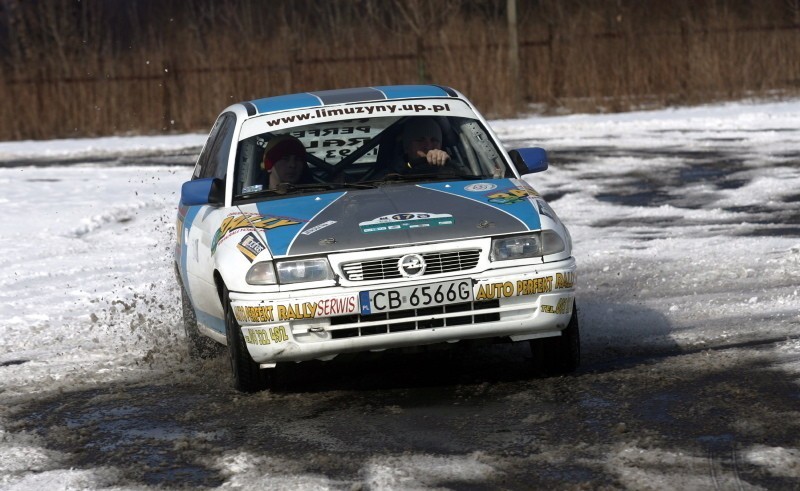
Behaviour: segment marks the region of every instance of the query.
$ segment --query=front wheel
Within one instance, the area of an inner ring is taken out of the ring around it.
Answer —
[[[578,314],[575,302],[573,302],[572,314],[568,325],[558,337],[535,339],[530,341],[534,367],[536,371],[550,375],[559,375],[574,372],[580,364],[580,340]]]
[[[241,328],[233,314],[227,288],[224,288],[223,304],[228,352],[234,380],[234,386],[237,390],[245,392],[256,392],[270,388],[272,384],[272,374],[269,369],[261,369],[259,365],[253,361],[247,348]]]

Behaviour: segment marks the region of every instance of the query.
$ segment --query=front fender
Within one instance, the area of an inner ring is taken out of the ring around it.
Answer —
[[[245,280],[247,273],[251,266],[257,262],[271,260],[272,258],[262,231],[253,229],[243,229],[242,231],[233,235],[218,243],[213,255],[215,266],[215,275],[222,281],[229,291],[242,292],[261,292],[278,291],[277,285],[255,286],[247,284]],[[218,290],[222,285],[217,285]]]

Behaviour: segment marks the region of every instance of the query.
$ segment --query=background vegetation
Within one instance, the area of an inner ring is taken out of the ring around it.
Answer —
[[[518,74],[511,70],[507,0],[74,0],[0,0],[0,140],[196,131],[205,131],[228,103],[290,92],[379,84],[435,83],[459,88],[492,118],[533,111],[605,111],[767,95],[796,95],[800,86],[800,0],[517,0]]]

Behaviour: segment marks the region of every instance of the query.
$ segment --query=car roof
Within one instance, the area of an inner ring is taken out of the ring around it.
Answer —
[[[351,88],[298,93],[264,98],[240,103],[246,107],[248,116],[288,110],[321,107],[331,105],[361,102],[381,101],[414,98],[445,97],[460,97],[454,89],[448,87],[435,85],[394,85],[392,86],[382,86]]]

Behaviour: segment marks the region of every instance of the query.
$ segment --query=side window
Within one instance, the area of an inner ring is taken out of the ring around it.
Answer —
[[[203,177],[215,177],[221,179],[225,179],[227,172],[227,165],[233,139],[236,120],[236,116],[230,112],[222,116],[223,121],[215,142],[213,147],[209,156],[207,174]]]
[[[216,141],[217,137],[225,119],[226,115],[222,115],[217,120],[211,130],[195,167],[193,175],[193,179],[197,179],[205,176],[208,165],[209,156]]]
[[[213,127],[210,133],[206,143],[198,159],[193,178],[201,178],[216,177],[224,180],[226,175],[227,165],[227,161],[232,141],[236,118],[234,114],[230,113],[225,113],[218,118]]]

